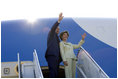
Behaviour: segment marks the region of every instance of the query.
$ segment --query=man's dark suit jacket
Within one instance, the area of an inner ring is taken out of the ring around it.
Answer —
[[[60,50],[59,43],[60,41],[58,36],[55,31],[59,24],[57,21],[52,27],[48,35],[47,44],[47,48],[45,56],[47,58],[49,56],[54,56],[61,61],[62,60],[60,54]]]

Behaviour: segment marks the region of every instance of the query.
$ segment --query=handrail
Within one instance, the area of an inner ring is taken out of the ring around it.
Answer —
[[[89,57],[90,61],[91,59],[92,61],[96,66],[97,68],[98,66],[98,68],[104,75],[105,76],[107,77],[105,78],[109,78],[109,77],[102,69],[95,61],[84,48],[83,48],[81,45],[80,50],[83,50],[87,57]],[[79,52],[78,55],[79,57]]]
[[[80,48],[84,51],[85,51],[85,53],[95,64],[103,73],[106,77],[109,77],[103,70],[95,61],[85,49],[81,46]]]
[[[83,75],[84,78],[87,78],[85,74],[81,68],[80,69],[78,65],[77,67],[82,75]]]
[[[22,77],[21,72],[21,64],[20,60],[19,53],[17,53],[18,61],[18,68],[19,78],[21,78]]]
[[[35,68],[34,66],[35,69],[35,72],[36,78],[43,78],[43,76],[39,62],[36,50],[34,49],[33,55],[34,57],[34,62],[33,60],[34,64]]]

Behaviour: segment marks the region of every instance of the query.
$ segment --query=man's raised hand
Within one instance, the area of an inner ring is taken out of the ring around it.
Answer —
[[[59,16],[58,22],[60,22],[63,18],[65,16],[61,16],[64,14],[62,13],[60,13]]]

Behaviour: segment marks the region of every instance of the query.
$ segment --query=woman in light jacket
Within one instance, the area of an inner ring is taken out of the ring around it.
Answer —
[[[69,35],[68,31],[65,31],[60,33],[60,38],[62,41],[60,43],[60,51],[62,59],[64,64],[65,70],[65,77],[68,78],[74,78],[75,77],[76,67],[76,63],[77,59],[74,53],[73,49],[76,49],[80,47],[84,42],[85,36],[86,38],[86,33],[83,34],[82,37],[81,41],[78,43],[78,45],[73,44],[69,42],[67,42],[67,40],[69,36]]]

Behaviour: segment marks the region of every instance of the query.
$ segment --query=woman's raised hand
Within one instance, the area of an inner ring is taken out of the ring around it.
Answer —
[[[84,40],[86,36],[86,34],[85,32],[82,36],[82,40]]]

